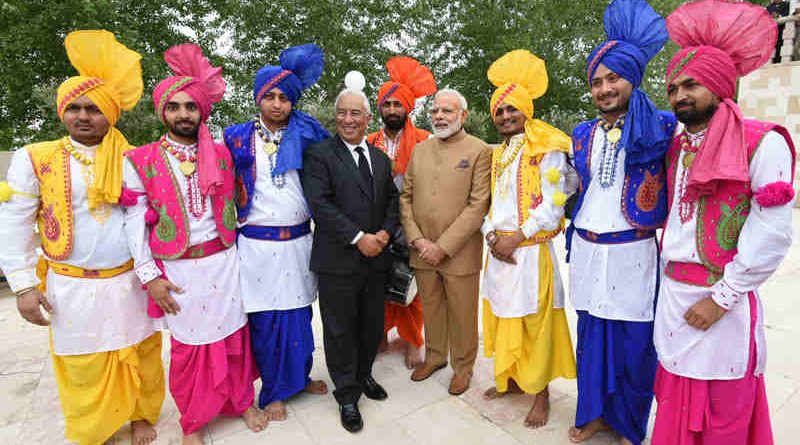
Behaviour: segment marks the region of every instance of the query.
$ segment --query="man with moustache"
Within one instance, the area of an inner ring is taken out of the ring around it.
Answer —
[[[792,214],[795,150],[787,130],[775,124],[745,119],[734,100],[737,78],[756,70],[769,61],[777,29],[774,21],[764,9],[753,4],[706,0],[682,5],[666,19],[670,37],[681,48],[668,65],[666,77],[668,97],[680,121],[685,124],[684,130],[675,138],[667,154],[670,209],[662,240],[662,256],[666,262],[665,276],[660,289],[655,324],[655,343],[659,361],[655,389],[658,406],[652,445],[773,445],[773,440],[763,372],[766,364],[764,313],[757,290],[777,268],[790,248],[792,236]]]
[[[268,420],[284,421],[287,416],[284,400],[303,390],[313,394],[326,394],[327,387],[324,381],[312,381],[309,376],[312,367],[314,346],[311,305],[316,298],[316,280],[309,268],[312,241],[309,212],[300,181],[303,151],[312,144],[330,137],[329,133],[312,117],[294,108],[304,90],[317,82],[324,68],[322,49],[313,43],[288,48],[280,54],[280,65],[265,65],[255,76],[253,95],[261,113],[251,121],[226,128],[223,136],[235,164],[239,226],[238,248],[241,289],[245,308],[248,314],[252,345],[262,382],[258,405],[265,410]]]
[[[130,201],[125,222],[130,228],[130,243],[137,274],[150,295],[148,313],[155,318],[164,318],[171,335],[169,389],[180,412],[184,445],[203,444],[201,429],[219,415],[241,416],[248,428],[257,433],[267,425],[264,414],[253,406],[254,394],[253,382],[257,377],[250,345],[250,337],[240,291],[238,257],[235,245],[236,211],[232,160],[226,146],[215,143],[206,124],[212,105],[223,98],[226,86],[219,67],[212,67],[196,44],[183,44],[168,49],[163,56],[175,75],[165,79],[156,86],[153,95],[154,108],[169,130],[159,141],[136,148],[126,154],[124,178]]]
[[[67,440],[83,445],[100,445],[110,439],[126,422],[131,421],[132,445],[147,445],[156,439],[155,425],[165,396],[161,353],[162,335],[156,331],[146,312],[146,296],[135,278],[121,206],[123,152],[131,148],[123,134],[114,126],[123,110],[131,110],[141,98],[143,86],[139,54],[119,43],[111,32],[99,30],[69,32],[64,42],[69,60],[80,74],[64,81],[57,90],[57,113],[69,135],[58,140],[34,143],[15,152],[8,173],[8,183],[0,183],[0,264],[17,299],[18,312],[30,323],[50,327],[51,357],[64,416]],[[36,247],[41,247],[43,254],[37,261]],[[49,319],[42,315],[41,306],[51,315]]]
[[[659,274],[658,252],[655,231],[663,225],[667,208],[664,156],[677,123],[672,113],[659,111],[645,93],[639,89],[647,64],[661,49],[668,38],[664,21],[645,0],[614,0],[606,10],[604,19],[607,39],[588,56],[588,81],[592,97],[600,113],[599,118],[579,125],[573,131],[574,161],[580,183],[580,190],[568,236],[570,271],[570,298],[578,313],[577,353],[578,399],[575,427],[570,429],[569,438],[574,443],[584,442],[601,430],[613,430],[623,445],[640,444],[645,438],[653,398],[656,358],[653,342],[653,321]]]
[[[570,140],[566,134],[533,116],[534,102],[546,92],[548,77],[544,61],[526,50],[515,50],[504,55],[490,66],[486,76],[497,87],[490,102],[494,122],[504,141],[492,155],[492,205],[481,229],[491,250],[483,277],[482,293],[485,297],[483,309],[484,352],[487,357],[494,357],[494,374],[496,386],[483,393],[486,400],[499,398],[510,392],[536,395],[523,424],[529,428],[546,426],[550,410],[548,384],[558,377],[575,378],[575,362],[564,307],[564,290],[551,242],[564,228],[564,205],[571,191],[565,179],[569,170],[568,159]]]
[[[393,164],[393,174],[398,188],[402,189],[404,175],[414,147],[418,143],[430,137],[430,132],[415,127],[410,114],[414,107],[416,99],[433,94],[436,90],[436,84],[433,75],[429,69],[410,57],[398,56],[389,59],[386,65],[391,79],[382,85],[378,93],[377,107],[384,125],[382,129],[367,136],[367,140],[388,155]],[[423,315],[421,301],[416,296],[408,306],[394,304],[388,301],[385,303],[384,344],[388,343],[386,336],[391,329],[396,327],[400,338],[405,342],[405,365],[412,370],[421,360],[420,349],[423,344]]]
[[[412,248],[411,265],[416,271],[416,276],[425,319],[425,361],[416,367],[411,376],[412,381],[425,380],[438,370],[446,366],[449,354],[454,372],[448,391],[453,395],[460,395],[468,389],[478,348],[477,315],[479,279],[483,244],[480,227],[489,205],[491,148],[482,141],[466,133],[463,128],[468,112],[466,99],[456,90],[444,89],[436,93],[430,114],[435,137],[419,143],[413,153],[407,169],[401,199],[401,217],[407,241]]]
[[[366,129],[372,117],[367,97],[362,90],[366,81],[359,72],[350,72],[345,80],[346,87],[337,97],[335,103],[336,135],[307,149],[304,156],[302,184],[315,224],[311,257],[311,270],[317,273],[319,288],[319,304],[322,318],[325,354],[329,372],[335,386],[334,396],[339,405],[341,426],[353,434],[363,429],[363,420],[358,408],[358,401],[362,393],[372,400],[386,400],[387,392],[372,378],[372,366],[383,332],[384,291],[391,262],[386,247],[398,227],[398,191],[392,180],[391,162],[384,153],[366,141]]]

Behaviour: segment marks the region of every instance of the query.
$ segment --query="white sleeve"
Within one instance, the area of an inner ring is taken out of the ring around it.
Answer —
[[[40,244],[40,240],[34,229],[37,214],[40,204],[39,180],[36,176],[27,150],[21,148],[13,154],[7,177],[7,181],[13,192],[9,201],[0,203],[0,266],[6,276],[11,289],[15,292],[39,284],[40,280],[36,277],[36,266],[38,259],[36,249]]]
[[[566,153],[555,151],[551,151],[544,155],[540,164],[541,185],[542,201],[539,206],[531,210],[528,218],[523,224],[521,228],[525,236],[529,238],[542,230],[550,231],[557,229],[564,214],[563,201],[557,204],[554,200],[554,196],[561,194],[561,198],[566,198],[564,192],[566,179],[569,167]]]
[[[128,207],[124,207],[125,217],[125,231],[128,238],[129,247],[134,261],[135,272],[143,284],[161,276],[161,272],[156,265],[153,259],[148,240],[149,234],[149,229],[146,224],[145,215],[148,209],[148,199],[142,182],[130,160],[126,157],[123,163],[123,186],[135,193],[140,194],[135,205]]]
[[[728,309],[743,299],[744,295],[757,288],[772,275],[787,254],[792,241],[792,225],[791,221],[793,202],[771,207],[763,207],[753,198],[749,214],[740,233],[737,245],[738,252],[732,261],[726,265],[722,279],[712,289],[712,296],[718,304]],[[775,132],[770,132],[765,136],[750,163],[751,188],[754,193],[766,185],[781,181],[791,183],[793,166],[790,150],[784,138]]]

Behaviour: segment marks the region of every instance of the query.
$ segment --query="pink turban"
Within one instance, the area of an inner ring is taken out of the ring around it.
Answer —
[[[721,99],[721,103],[708,125],[706,135],[698,152],[689,175],[685,198],[691,202],[701,196],[714,193],[719,181],[734,181],[745,182],[749,180],[747,150],[741,110],[733,100],[738,77],[746,75],[764,65],[771,57],[777,35],[777,26],[764,8],[747,3],[722,0],[704,0],[679,6],[667,19],[667,25],[671,39],[682,48],[671,60],[666,73],[667,86],[683,73],[696,80]]]
[[[165,60],[176,75],[162,80],[156,87],[153,94],[153,100],[156,112],[160,119],[164,122],[164,113],[165,107],[170,98],[180,91],[186,92],[196,103],[201,113],[201,121],[198,133],[198,167],[199,183],[202,194],[206,196],[216,194],[217,187],[222,187],[222,175],[218,168],[218,161],[214,141],[206,124],[211,112],[212,105],[220,101],[225,94],[226,84],[221,75],[222,67],[213,67],[203,54],[201,48],[195,44],[183,44],[169,48],[164,55]]]

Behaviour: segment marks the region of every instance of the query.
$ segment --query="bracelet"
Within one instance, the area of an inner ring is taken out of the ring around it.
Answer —
[[[15,292],[16,296],[19,298],[23,297],[25,294],[38,288],[34,285]]]
[[[494,231],[490,231],[492,232],[487,233],[486,238],[487,243],[490,247],[494,246],[497,242],[497,235]]]

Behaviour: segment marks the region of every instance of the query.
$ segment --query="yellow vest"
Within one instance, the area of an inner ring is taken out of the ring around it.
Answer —
[[[25,147],[29,154],[34,171],[40,183],[40,205],[37,220],[42,249],[50,259],[58,261],[66,260],[70,256],[73,245],[73,217],[70,160],[70,156],[64,147],[64,139],[31,144]]]
[[[542,199],[540,163],[545,154],[533,155],[528,142],[527,141],[520,159],[520,163],[517,174],[517,202],[518,224],[520,228],[528,218],[531,210],[539,205]],[[563,230],[565,220],[563,216],[557,229],[550,231],[541,230],[520,244],[526,246],[544,242],[555,237]],[[491,181],[492,193],[494,193],[500,162],[503,152],[503,145],[493,149],[492,162]]]

